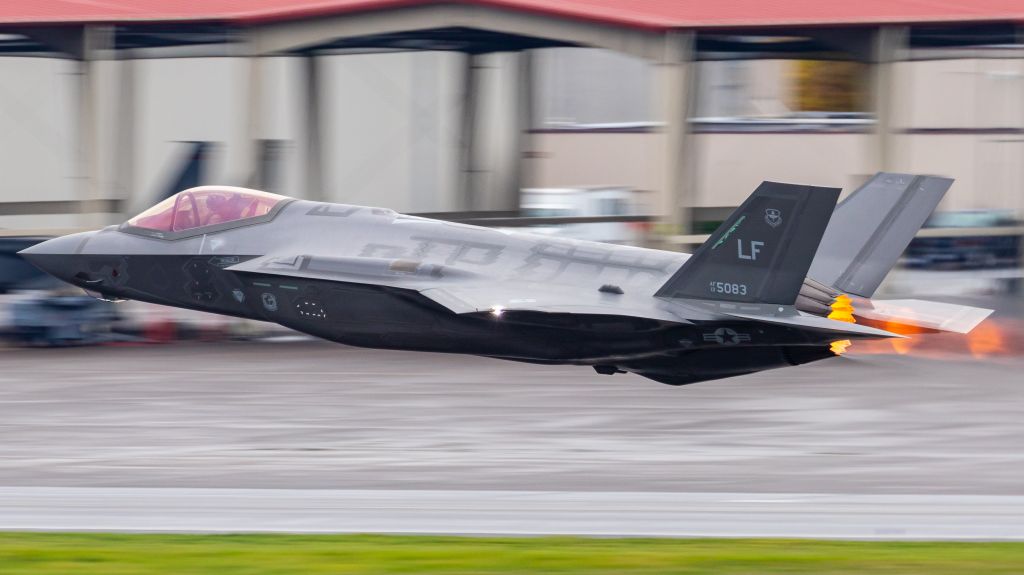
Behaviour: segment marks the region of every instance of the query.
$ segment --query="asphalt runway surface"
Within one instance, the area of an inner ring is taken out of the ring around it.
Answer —
[[[837,358],[814,364],[674,389],[633,375],[601,376],[586,368],[537,366],[470,357],[363,350],[319,342],[297,341],[58,349],[0,349],[0,529],[391,532],[719,536],[781,536],[1024,539],[1024,359],[879,355]]]
[[[651,537],[763,537],[910,540],[1019,540],[1024,538],[1020,524],[1024,511],[1024,497],[972,496],[622,492],[575,492],[444,490],[351,490],[124,488],[0,488],[0,509],[4,510],[3,529],[38,530],[165,532],[258,532],[435,534],[560,535]]]

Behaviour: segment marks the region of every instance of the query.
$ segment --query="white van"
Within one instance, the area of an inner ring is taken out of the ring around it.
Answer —
[[[524,217],[559,218],[637,215],[636,191],[621,187],[582,187],[578,188],[532,188],[521,190],[521,213]],[[642,240],[639,224],[626,222],[609,222],[605,223],[588,223],[561,225],[544,225],[527,228],[530,232],[584,240],[633,245]]]

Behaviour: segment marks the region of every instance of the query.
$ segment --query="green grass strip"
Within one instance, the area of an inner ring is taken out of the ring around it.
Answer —
[[[645,539],[605,539],[560,537],[514,538],[348,535],[207,535],[0,533],[0,572],[4,575],[124,575],[147,574],[201,575],[364,574],[559,574],[790,575],[885,574],[970,575],[1024,573],[1024,543],[846,542],[795,540]]]

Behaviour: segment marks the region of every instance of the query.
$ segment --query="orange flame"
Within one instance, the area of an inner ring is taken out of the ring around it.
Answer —
[[[1006,318],[997,318],[984,321],[968,334],[950,333],[929,333],[922,329],[893,322],[887,322],[877,325],[882,329],[903,335],[916,334],[914,339],[894,339],[859,342],[855,353],[859,355],[876,354],[894,354],[936,358],[949,358],[968,356],[978,358],[1024,354],[1024,323]]]
[[[854,310],[851,298],[844,294],[837,296],[831,305],[831,312],[826,316],[829,319],[851,323],[856,323],[854,316]]]
[[[830,346],[830,351],[836,355],[843,355],[845,352],[853,343],[849,340],[838,340],[832,342]]]
[[[1003,333],[999,326],[993,321],[984,321],[967,335],[967,345],[971,355],[976,358],[986,357],[1001,354],[1008,351]]]
[[[917,340],[911,338],[903,339],[897,339],[896,338],[887,340],[896,354],[901,355],[907,355],[913,350],[917,343]]]
[[[946,332],[938,333],[926,328],[901,323],[897,320],[881,322],[865,320],[868,325],[901,335],[914,335],[914,338],[859,341],[853,353],[857,355],[868,354],[892,354],[942,358],[968,355],[977,358],[1005,355],[1024,354],[1024,322],[1005,318],[994,319],[990,318],[980,324],[968,334]],[[838,321],[856,323],[855,312],[850,296],[843,294],[836,297],[826,318]],[[850,340],[838,340],[831,343],[830,350],[837,355],[847,353],[851,348]],[[899,310],[907,318],[915,317],[915,309]]]
[[[831,305],[831,310],[827,317],[829,319],[851,323],[857,323],[853,315],[854,311],[851,298],[844,294],[837,296]],[[852,344],[851,340],[838,340],[831,343],[830,347],[830,351],[836,355],[843,355]]]

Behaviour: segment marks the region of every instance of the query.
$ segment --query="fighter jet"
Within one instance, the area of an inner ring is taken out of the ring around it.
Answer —
[[[851,341],[899,336],[891,326],[910,325],[920,330],[970,331],[990,310],[915,301],[881,302],[869,299],[953,181],[937,177],[879,173],[837,206],[840,189],[764,181],[693,255],[506,231],[399,214],[389,209],[307,201],[244,188],[205,186],[184,190],[122,224],[52,239],[20,253],[48,273],[108,300],[131,299],[277,323],[327,340],[363,347],[469,354],[530,363],[591,366],[598,374],[634,373],[665,384],[682,385],[833,358]]]

